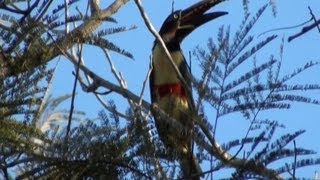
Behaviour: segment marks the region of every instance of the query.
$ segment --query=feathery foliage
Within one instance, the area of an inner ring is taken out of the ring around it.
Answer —
[[[29,70],[47,62],[52,59],[60,55],[63,55],[67,52],[61,52],[67,50],[78,43],[88,44],[108,49],[115,52],[133,59],[133,55],[116,44],[107,39],[110,35],[129,30],[135,29],[135,26],[129,28],[123,27],[113,27],[102,29],[96,34],[87,30],[84,35],[80,35],[79,28],[86,23],[90,21],[94,21],[98,23],[107,22],[115,23],[117,21],[111,17],[104,17],[100,18],[94,14],[89,15],[88,9],[85,14],[79,11],[77,4],[80,0],[74,0],[68,1],[67,7],[64,1],[60,5],[50,0],[45,1],[36,0],[32,1],[5,1],[0,4],[1,11],[0,16],[1,23],[0,30],[0,38],[3,43],[1,43],[0,52],[5,57],[6,63],[1,65],[8,70],[5,75],[15,75]],[[64,13],[73,7],[78,11],[70,11],[74,13],[64,19]]]
[[[10,177],[8,168],[17,165],[15,161],[20,159],[26,153],[33,153],[38,146],[37,141],[31,141],[37,139],[42,139],[42,141],[46,142],[46,136],[38,129],[34,128],[32,123],[37,117],[37,112],[39,111],[43,96],[48,89],[46,85],[52,76],[52,70],[47,71],[44,65],[42,67],[32,70],[15,77],[6,77],[8,78],[1,77],[0,94],[1,99],[0,112],[0,146],[1,172],[7,180]]]
[[[256,43],[254,42],[255,38],[250,34],[255,24],[265,10],[267,6],[263,6],[251,20],[249,13],[242,23],[239,30],[235,34],[233,40],[231,40],[230,28],[223,27],[219,29],[217,42],[209,38],[207,51],[197,46],[194,52],[195,57],[200,63],[200,67],[204,70],[201,79],[195,79],[194,83],[198,96],[198,107],[203,107],[205,103],[209,104],[216,113],[216,117],[211,119],[207,117],[204,111],[201,111],[208,126],[215,135],[217,125],[220,119],[228,117],[228,115],[240,113],[244,118],[250,122],[245,138],[232,141],[222,146],[225,151],[235,150],[234,157],[244,158],[247,163],[242,166],[236,167],[232,178],[238,179],[257,178],[259,179],[264,177],[263,173],[258,170],[253,173],[251,163],[258,167],[267,167],[272,163],[277,161],[286,162],[283,160],[289,158],[293,159],[301,156],[312,155],[316,152],[302,148],[291,149],[287,146],[305,131],[298,131],[294,133],[290,133],[283,136],[271,143],[275,137],[276,129],[285,127],[276,120],[263,119],[265,120],[259,120],[259,115],[264,111],[289,109],[292,103],[304,103],[318,105],[320,101],[298,91],[304,91],[319,90],[319,84],[291,84],[290,80],[294,77],[299,75],[310,68],[320,64],[317,62],[310,62],[290,74],[279,77],[282,59],[278,60],[271,54],[269,59],[262,60],[258,60],[256,55],[265,48],[277,38],[278,36],[272,35]],[[310,165],[320,164],[317,160],[311,161],[307,159],[300,160],[296,165],[292,165],[288,168],[285,163],[275,171],[279,174],[287,173],[297,168],[301,168]],[[212,160],[213,154],[203,149],[200,144],[199,151],[203,160],[211,163],[218,160]],[[211,166],[213,171],[229,166],[228,163],[218,161]],[[206,141],[205,135],[198,135],[202,142]],[[280,49],[280,58],[282,58],[283,44],[283,39]],[[248,68],[251,60],[253,62],[252,69]]]

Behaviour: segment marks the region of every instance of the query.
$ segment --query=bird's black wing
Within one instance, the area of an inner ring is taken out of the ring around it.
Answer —
[[[157,102],[156,101],[156,92],[154,88],[154,71],[152,70],[150,74],[149,81],[149,87],[150,91],[151,103]]]
[[[185,59],[185,57],[183,63],[181,63],[179,68],[180,72],[182,75],[185,81],[187,86],[186,89],[186,94],[188,99],[188,103],[189,103],[191,109],[193,110],[195,109],[194,98],[193,100],[192,89],[192,82],[193,80],[191,72],[189,67]]]

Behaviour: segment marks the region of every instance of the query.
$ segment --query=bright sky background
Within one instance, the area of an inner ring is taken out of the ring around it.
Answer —
[[[115,53],[111,53],[115,66],[122,74],[126,79],[129,89],[137,94],[139,94],[149,66],[149,58],[154,38],[145,26],[139,13],[134,1],[130,1],[113,17],[117,19],[118,24],[106,23],[103,26],[104,28],[136,25],[138,28],[132,31],[110,36],[108,39],[134,55],[134,60],[129,59]],[[279,35],[278,39],[274,41],[261,51],[257,56],[258,62],[264,62],[273,54],[279,59],[279,49],[282,35],[285,39],[283,63],[281,74],[284,75],[292,72],[297,68],[303,66],[306,62],[313,61],[320,61],[319,55],[320,33],[315,29],[300,37],[290,43],[286,41],[288,37],[299,32],[301,27],[293,29],[283,30],[269,33],[262,37],[258,38],[259,41],[273,33]],[[306,129],[308,131],[296,140],[297,145],[302,147],[320,152],[320,124],[319,120],[320,106],[301,104],[294,104],[291,111],[271,111],[261,114],[272,119],[278,119],[280,123],[286,125],[286,129],[281,130],[278,135],[302,129]],[[320,18],[320,1],[316,0],[300,1],[302,0],[283,1],[277,0],[277,17],[273,17],[271,7],[268,7],[251,33],[256,37],[261,33],[268,30],[283,27],[293,26],[309,20],[310,16],[308,6],[311,7],[316,17]],[[229,15],[225,16],[206,24],[191,34],[182,44],[185,56],[197,46],[206,48],[207,39],[211,37],[215,40],[217,29],[222,25],[231,25],[231,32],[235,33],[243,17],[242,1],[238,0],[229,0],[212,9],[216,11],[228,11]],[[249,122],[243,119],[228,117],[219,122],[217,135],[217,139],[221,144],[238,138],[243,137]],[[72,74],[73,68],[72,64],[63,58],[61,58],[52,91],[53,96],[60,96],[72,92],[74,77]],[[84,58],[88,67],[106,79],[115,82],[105,57],[100,50],[92,48],[86,48],[84,54]],[[144,0],[143,3],[146,11],[154,26],[159,30],[164,20],[171,11],[172,0],[157,0],[150,1]],[[78,94],[74,108],[86,111],[88,117],[96,117],[98,112],[102,108],[98,102],[92,94],[87,94],[82,92],[79,86],[77,90]],[[311,84],[320,83],[319,76],[319,67],[317,66],[300,75],[291,82],[300,84],[311,83]],[[296,170],[297,177],[303,177],[312,178],[316,170],[320,171],[320,166],[315,166]],[[196,0],[175,0],[175,9],[183,9],[198,1]],[[251,1],[249,7],[253,15],[263,4],[270,2],[267,0]],[[143,98],[150,102],[148,85]],[[320,95],[319,91],[313,91],[310,96],[320,99]],[[117,100],[124,98],[111,94],[106,98]],[[118,105],[120,109],[127,108],[125,101],[121,101]],[[216,178],[222,177],[226,174],[216,174]],[[102,6],[105,7],[110,1],[106,2],[104,0]],[[62,107],[70,108],[69,102]],[[198,72],[193,72],[196,77]],[[193,66],[197,65],[196,61]]]

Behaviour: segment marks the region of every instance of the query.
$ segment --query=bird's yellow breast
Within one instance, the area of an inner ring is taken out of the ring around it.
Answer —
[[[180,81],[174,69],[171,64],[170,60],[167,57],[162,47],[158,44],[154,47],[153,52],[153,61],[154,79],[155,85],[158,85],[181,82]],[[181,52],[182,51],[175,51],[170,53],[172,58],[173,59],[178,68],[180,65],[184,60],[184,58]]]

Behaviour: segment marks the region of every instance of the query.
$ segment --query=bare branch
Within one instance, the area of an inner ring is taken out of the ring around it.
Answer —
[[[294,148],[294,160],[293,175],[293,179],[296,179],[296,175],[297,161],[297,153],[296,142],[297,141],[293,140]]]
[[[306,33],[316,27],[317,27],[320,33],[320,28],[319,26],[320,22],[320,18],[318,21],[315,17],[312,12],[311,8],[309,7],[308,7],[313,20],[314,20],[314,23],[308,26],[303,27],[301,31],[301,32],[298,33],[289,37],[288,39],[288,43],[289,42],[302,35]]]
[[[79,74],[80,70],[81,59],[82,49],[82,45],[81,48],[79,50],[78,56],[78,60],[77,64],[75,77],[74,84],[72,92],[71,102],[70,106],[70,110],[68,120],[67,129],[65,139],[65,145],[67,146],[69,135],[69,133],[71,129],[71,125],[73,114],[74,108],[74,104],[75,100],[76,90]]]
[[[105,54],[110,66],[111,70],[115,77],[118,81],[121,87],[121,88],[126,90],[127,89],[127,85],[125,80],[124,79],[121,75],[121,73],[117,73],[116,69],[114,65],[110,55],[106,49],[102,48],[102,49]],[[132,109],[135,109],[135,104],[131,99],[127,98],[127,100]]]
[[[65,19],[66,23],[69,16],[69,7],[68,3],[69,5],[69,0],[65,0]],[[65,34],[67,35],[69,32],[69,25],[67,22],[65,25]]]
[[[310,10],[310,16],[311,14],[312,18],[317,25],[317,28],[320,34],[320,27],[318,22],[317,24],[317,19],[313,13],[312,8],[311,10],[310,6],[308,6],[309,12]]]
[[[96,12],[100,11],[99,5],[100,1],[101,0],[89,0],[90,2],[90,4],[91,14],[95,14]]]
[[[152,69],[153,69],[152,62],[152,58],[150,55],[149,69],[147,73],[146,77],[143,83],[142,89],[140,93],[140,100],[138,104],[140,106],[142,102],[143,96],[145,90],[146,84],[150,77]]]

